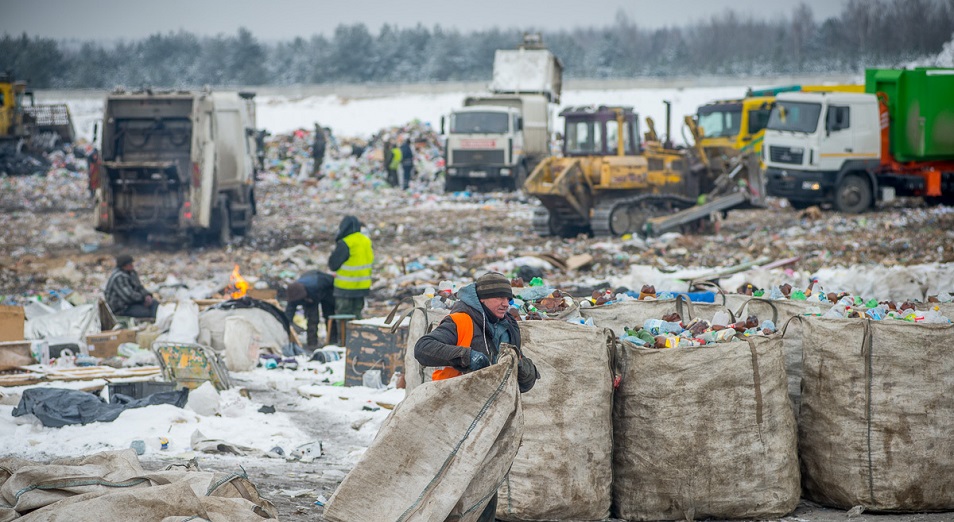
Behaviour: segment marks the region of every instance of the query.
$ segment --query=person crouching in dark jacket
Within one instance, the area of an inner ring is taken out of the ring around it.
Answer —
[[[319,310],[326,320],[335,313],[335,299],[333,295],[333,286],[334,278],[329,274],[316,270],[312,270],[305,273],[296,281],[288,285],[286,292],[287,305],[284,313],[291,324],[298,308],[302,307],[307,321],[306,336],[306,343],[309,348],[318,348],[320,344],[317,337],[318,326],[320,319]],[[333,321],[330,327],[329,338],[337,339],[336,325]]]

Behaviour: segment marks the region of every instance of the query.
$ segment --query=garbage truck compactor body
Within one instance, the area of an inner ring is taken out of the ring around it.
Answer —
[[[166,239],[189,237],[193,239],[216,239],[226,243],[233,233],[244,234],[249,230],[255,210],[254,187],[256,156],[254,94],[231,92],[186,92],[146,93],[113,93],[107,97],[103,124],[102,167],[98,180],[93,180],[96,196],[95,221],[97,230],[112,233],[120,242],[132,236]]]
[[[766,132],[762,151],[766,169],[768,195],[786,198],[797,208],[828,203],[839,211],[853,213],[863,212],[880,200],[888,201],[895,196],[921,196],[930,204],[954,204],[954,69],[918,68],[911,70],[871,69],[866,71],[865,93],[783,93],[778,95]]]

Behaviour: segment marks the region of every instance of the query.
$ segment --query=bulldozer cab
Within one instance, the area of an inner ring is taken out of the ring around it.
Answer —
[[[23,97],[26,90],[26,83],[22,81],[14,81],[10,74],[0,74],[0,138],[18,138],[24,136],[22,113]]]
[[[565,157],[596,156],[631,156],[639,154],[638,131],[638,115],[629,107],[611,107],[601,106],[597,108],[587,107],[573,107],[566,109],[560,113],[565,122],[563,152]]]

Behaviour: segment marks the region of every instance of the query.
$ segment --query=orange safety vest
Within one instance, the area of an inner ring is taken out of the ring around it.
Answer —
[[[469,347],[472,341],[474,332],[474,326],[471,318],[466,312],[459,312],[448,315],[454,321],[458,333],[457,346]],[[433,370],[432,379],[434,381],[447,379],[462,375],[462,372],[450,366]]]

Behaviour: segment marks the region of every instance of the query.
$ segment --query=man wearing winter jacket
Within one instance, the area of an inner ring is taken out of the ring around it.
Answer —
[[[104,291],[105,300],[114,314],[121,316],[144,318],[155,318],[159,304],[143,286],[133,266],[133,258],[129,255],[123,254],[116,257],[116,267],[110,275]]]
[[[415,346],[415,357],[421,365],[429,367],[444,367],[434,372],[434,379],[449,378],[479,370],[497,362],[501,343],[506,343],[516,346],[519,354],[521,343],[520,333],[516,321],[508,312],[513,295],[509,279],[501,273],[491,272],[480,276],[475,283],[465,286],[458,291],[459,301],[452,307],[450,315],[444,318],[437,328],[420,338]],[[530,358],[521,356],[518,365],[518,386],[521,393],[529,391],[540,375]],[[496,494],[479,517],[478,522],[493,522],[497,500]],[[462,322],[466,320],[472,321],[473,328]],[[467,332],[472,333],[467,341]]]
[[[298,308],[302,307],[307,321],[306,336],[306,343],[309,348],[317,348],[320,344],[317,337],[318,325],[320,320],[319,309],[325,320],[335,313],[335,299],[333,295],[333,286],[334,278],[329,274],[316,270],[306,271],[297,281],[288,285],[286,292],[287,303],[285,314],[290,323],[293,320]],[[330,338],[336,339],[336,323],[330,325]]]
[[[336,301],[336,310],[338,314],[351,314],[360,320],[365,301],[365,297],[369,294],[372,280],[372,267],[374,259],[371,239],[360,232],[361,223],[355,216],[347,215],[341,221],[336,239],[336,246],[329,259],[329,267],[335,274],[333,295]]]

